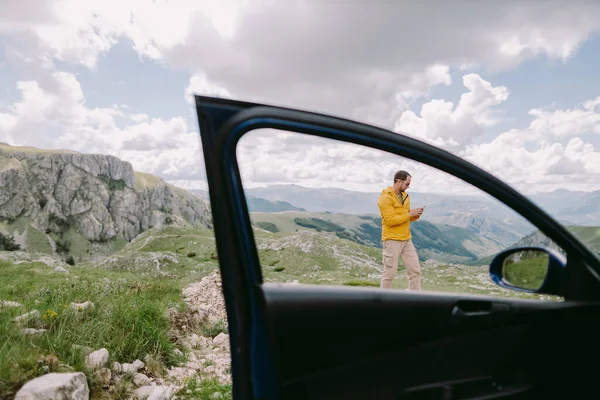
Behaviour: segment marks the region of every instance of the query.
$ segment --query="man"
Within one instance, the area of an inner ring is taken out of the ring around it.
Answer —
[[[383,190],[379,198],[378,203],[382,219],[383,262],[384,270],[380,285],[381,288],[392,288],[392,281],[396,278],[399,259],[401,257],[408,274],[409,290],[421,291],[420,279],[420,266],[418,256],[412,241],[412,237],[409,224],[419,219],[423,212],[423,208],[410,209],[410,198],[406,191],[411,182],[411,176],[408,172],[401,170],[395,173],[393,185]]]

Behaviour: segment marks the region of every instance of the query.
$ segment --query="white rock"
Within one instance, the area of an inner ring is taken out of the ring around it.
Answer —
[[[202,369],[202,365],[200,363],[192,361],[188,361],[185,365],[185,367],[191,369],[196,370],[200,370]]]
[[[25,322],[30,319],[39,318],[40,318],[41,314],[38,310],[33,310],[29,312],[16,317],[14,322],[20,323]]]
[[[142,386],[144,387],[140,387],[135,390],[134,391],[134,397],[141,400],[142,399],[146,399],[154,392],[155,388],[156,387],[150,386]]]
[[[196,333],[192,334],[189,340],[190,345],[192,348],[197,347],[200,341],[200,337],[196,334],[194,334]]]
[[[20,307],[22,306],[20,303],[12,301],[8,301],[0,300],[0,308],[16,307]]]
[[[55,272],[68,273],[69,271],[63,267],[62,266],[58,266],[54,268],[54,270]]]
[[[144,368],[145,364],[141,361],[140,360],[136,360],[132,363],[123,363],[121,366],[121,370],[124,374],[125,373],[133,374],[137,372],[141,369]]]
[[[167,373],[169,377],[175,380],[180,381],[190,378],[195,375],[196,375],[196,371],[195,370],[182,367],[173,367],[169,369]]]
[[[151,381],[149,377],[143,374],[139,373],[135,373],[133,378],[133,382],[137,387],[150,386],[152,382]]]
[[[92,302],[88,301],[81,303],[71,303],[70,306],[73,309],[77,311],[81,311],[94,306],[94,305]]]
[[[121,382],[122,378],[122,377],[116,374],[112,374],[111,381],[114,384],[112,385],[117,385]]]
[[[168,386],[156,386],[153,391],[151,395],[148,398],[148,400],[168,400],[172,398],[178,388],[172,386],[166,387]]]
[[[21,331],[22,335],[34,335],[41,334],[47,331],[46,329],[25,328],[21,329]]]
[[[85,375],[79,371],[74,373],[50,373],[34,379],[26,383],[16,394],[15,400],[89,400],[89,389]]]
[[[106,348],[102,348],[89,354],[86,359],[86,363],[87,367],[91,370],[95,370],[99,369],[103,367],[107,364],[109,357],[109,353]]]
[[[221,332],[214,338],[213,339],[213,343],[218,346],[224,347],[228,347],[229,345],[229,335]]]
[[[111,367],[112,371],[116,373],[120,373],[122,371],[122,367],[120,363],[114,361]]]

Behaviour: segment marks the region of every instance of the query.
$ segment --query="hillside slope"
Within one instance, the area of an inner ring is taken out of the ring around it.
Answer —
[[[359,286],[378,286],[381,273],[382,257],[380,249],[363,245],[338,237],[333,233],[307,229],[296,232],[281,232],[275,233],[256,228],[254,232],[264,279],[269,282],[342,285]],[[209,229],[199,229],[176,227],[151,228],[101,262],[83,262],[79,267],[89,267],[113,272],[132,273],[144,278],[165,278],[190,282],[219,267],[213,231]],[[504,290],[491,282],[487,268],[465,267],[435,263],[423,263],[423,286],[425,290],[530,297],[538,296]],[[394,287],[405,288],[407,284],[404,268],[400,265],[398,278],[394,283]]]
[[[600,227],[596,226],[568,226],[567,229],[583,243],[591,249],[600,254]],[[524,237],[513,245],[510,247],[529,246],[543,246],[552,248],[559,251],[562,251],[556,244],[539,231],[533,233]]]
[[[523,236],[536,230],[526,220],[504,205],[488,195],[458,195],[414,192],[410,191],[411,203],[414,207],[427,205],[427,210],[422,219],[435,224],[456,226],[468,229],[477,234],[499,243],[504,246],[510,245]],[[357,215],[379,215],[377,204],[379,193],[372,193],[353,191],[335,188],[311,188],[294,185],[274,185],[266,187],[246,189],[244,194],[248,197],[259,197],[272,201],[283,201],[304,209],[309,212],[323,213],[327,212]]]
[[[320,232],[330,232],[340,238],[351,240],[359,244],[381,248],[381,218],[374,216],[364,215],[360,216],[343,214],[296,212],[282,212],[280,213],[251,213],[251,219],[257,227],[274,232],[290,233],[308,230]],[[459,262],[476,259],[483,256],[497,252],[504,247],[501,243],[486,238],[467,229],[445,225],[436,225],[424,220],[411,224],[414,243],[422,260],[433,259],[443,262]]]

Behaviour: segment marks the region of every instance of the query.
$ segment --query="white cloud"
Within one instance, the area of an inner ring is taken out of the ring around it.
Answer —
[[[56,58],[94,67],[98,58],[121,38],[129,38],[138,54],[161,62],[170,67],[183,68],[198,76],[202,87],[217,84],[219,89],[244,99],[279,104],[355,118],[391,128],[394,121],[405,106],[398,96],[420,96],[432,86],[449,83],[448,66],[478,65],[493,69],[511,68],[525,60],[542,55],[561,60],[570,58],[584,40],[600,28],[600,20],[594,17],[600,10],[600,3],[592,0],[557,3],[507,1],[503,2],[469,3],[386,2],[376,4],[368,1],[336,2],[244,0],[220,0],[193,2],[182,0],[146,1],[142,0],[98,1],[59,0],[55,2],[44,2],[34,11],[24,6],[10,7],[9,18],[0,18],[0,32],[33,32],[47,53]]]
[[[70,73],[49,71],[44,89],[38,82],[32,81],[17,82],[17,88],[21,91],[22,99],[9,108],[8,112],[0,113],[0,140],[15,145],[31,145],[44,148],[66,148],[82,152],[110,154],[132,163],[137,170],[157,174],[166,179],[202,179],[205,175],[198,133],[191,131],[183,118],[158,119],[142,114],[128,114],[125,107],[117,106],[102,108],[88,108],[78,80]]]
[[[526,129],[514,129],[499,135],[489,143],[468,146],[462,155],[471,161],[506,180],[527,191],[551,190],[562,187],[584,190],[600,188],[600,154],[592,143],[587,143],[580,135],[587,133],[600,133],[600,110],[597,110],[598,98],[584,102],[580,108],[565,110],[543,111],[539,109],[532,110],[528,113],[535,118]]]
[[[587,190],[600,188],[600,153],[581,134],[598,131],[600,123],[600,111],[596,108],[600,103],[597,99],[586,101],[575,109],[538,112],[533,109],[529,114],[535,117],[528,127],[506,131],[488,143],[474,144],[473,139],[482,133],[485,127],[492,125],[498,120],[490,110],[508,98],[508,88],[495,86],[474,74],[467,74],[462,78],[467,91],[456,106],[443,100],[433,100],[425,104],[419,116],[406,110],[398,120],[404,134],[449,146],[456,153],[497,176],[526,193],[564,188]],[[390,178],[397,169],[408,169],[413,175],[412,191],[465,192],[473,191],[470,186],[437,170],[403,158],[351,144],[316,138],[300,134],[263,130],[248,135],[241,139],[238,153],[244,184],[249,187],[280,183],[295,183],[301,185],[319,187],[336,187],[359,190],[376,190],[389,183]]]
[[[546,134],[556,138],[566,137],[586,133],[600,133],[600,97],[584,102],[580,108],[565,110],[548,111],[543,109],[534,109],[528,112],[536,118],[532,123],[530,127],[532,131]]]
[[[414,97],[419,97],[428,94],[428,92],[431,87],[443,84],[447,86],[451,84],[452,80],[449,71],[450,71],[450,67],[446,65],[433,65],[426,68],[424,73],[414,75],[411,79],[407,89],[400,92],[400,95],[407,98]]]
[[[265,129],[248,132],[238,143],[237,154],[244,186],[248,188],[279,184],[293,183],[301,186],[320,187],[335,187],[344,189],[377,192],[390,183],[397,169],[406,169],[414,176],[411,189],[416,191],[457,192],[465,192],[472,191],[471,187],[444,173],[414,161],[384,152],[348,143],[342,143],[330,139],[310,137],[304,134]]]
[[[188,103],[193,104],[194,100],[193,95],[203,95],[219,97],[231,98],[232,96],[228,90],[216,84],[209,82],[206,77],[203,73],[199,72],[191,76],[188,86],[185,91],[185,99]]]
[[[529,2],[442,3],[404,2],[373,2],[241,1],[93,1],[61,0],[53,2],[28,2],[7,6],[0,3],[0,35],[6,39],[7,53],[24,64],[23,78],[16,86],[23,98],[0,114],[0,135],[3,141],[49,147],[67,147],[82,151],[114,154],[133,163],[136,168],[190,185],[200,184],[204,173],[197,133],[180,117],[156,119],[150,115],[129,112],[125,106],[89,107],[75,75],[56,70],[55,59],[95,69],[97,60],[121,39],[129,39],[139,55],[155,60],[166,67],[188,70],[191,76],[183,94],[190,104],[194,93],[261,101],[343,116],[395,129],[449,149],[526,188],[599,184],[600,156],[584,134],[599,133],[599,97],[570,110],[531,109],[531,126],[505,132],[489,143],[475,145],[473,141],[498,122],[500,108],[510,95],[507,87],[493,85],[474,73],[462,77],[467,90],[456,104],[439,98],[425,103],[418,114],[409,109],[411,101],[429,94],[433,86],[451,84],[450,68],[468,69],[473,66],[495,70],[510,68],[541,55],[566,62],[588,36],[600,28],[600,3],[591,0],[559,3]],[[415,173],[413,190],[457,189],[445,176],[411,162],[348,145],[317,143],[302,136],[279,135],[245,143],[248,152],[241,157],[250,184],[289,182],[319,186],[332,185],[360,189],[381,187],[395,170],[404,166]]]
[[[394,130],[401,133],[405,132],[411,136],[424,140],[438,146],[459,150],[484,132],[484,128],[495,124],[498,120],[494,117],[491,108],[504,102],[508,97],[509,93],[506,87],[494,87],[489,83],[476,74],[468,74],[463,77],[463,84],[469,91],[464,93],[456,106],[451,102],[440,100],[433,100],[422,105],[419,117],[412,111],[407,111],[402,114],[396,123]]]

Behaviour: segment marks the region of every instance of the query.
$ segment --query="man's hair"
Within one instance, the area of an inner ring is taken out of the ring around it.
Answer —
[[[394,182],[396,182],[398,180],[404,181],[410,176],[411,176],[407,171],[401,170],[399,171],[397,171],[394,176]]]

